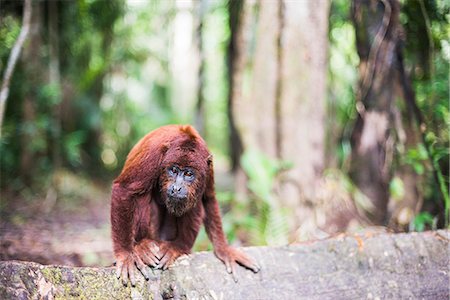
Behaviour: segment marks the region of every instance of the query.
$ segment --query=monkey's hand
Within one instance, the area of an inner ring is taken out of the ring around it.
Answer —
[[[237,282],[236,271],[236,265],[239,264],[244,267],[256,273],[260,270],[260,266],[256,262],[256,261],[244,253],[239,250],[229,246],[221,247],[214,250],[215,255],[225,264],[228,273],[232,274],[234,281]]]
[[[160,249],[159,242],[149,239],[143,239],[134,247],[134,251],[143,262],[144,263],[152,267],[157,267],[160,259],[159,256]]]
[[[168,269],[175,261],[178,257],[185,254],[189,254],[190,250],[185,250],[177,246],[172,242],[164,241],[163,241],[159,243],[159,251],[158,255],[159,261],[157,268],[160,268],[164,270]]]
[[[150,270],[146,266],[140,257],[134,250],[130,252],[122,252],[116,255],[116,275],[118,279],[121,278],[123,284],[126,286],[129,278],[132,286],[136,286],[136,274],[138,270],[142,273],[147,281],[150,277]]]

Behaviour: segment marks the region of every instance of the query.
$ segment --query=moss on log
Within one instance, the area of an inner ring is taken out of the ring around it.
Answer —
[[[282,247],[256,247],[243,249],[260,262],[262,269],[258,274],[239,268],[237,276],[240,282],[235,283],[230,275],[226,273],[224,265],[211,253],[203,252],[179,259],[171,269],[163,272],[158,270],[154,272],[154,278],[146,281],[142,276],[135,287],[124,286],[116,279],[113,268],[85,268],[58,266],[46,266],[30,262],[8,261],[0,262],[0,299],[386,299],[449,299],[449,247],[450,231],[441,230],[433,232],[401,234],[357,235],[345,235],[324,240]]]

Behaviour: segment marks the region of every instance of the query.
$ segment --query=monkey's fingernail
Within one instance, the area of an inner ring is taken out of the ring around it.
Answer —
[[[150,279],[149,270],[147,269],[143,271],[144,278],[147,280],[149,280]]]

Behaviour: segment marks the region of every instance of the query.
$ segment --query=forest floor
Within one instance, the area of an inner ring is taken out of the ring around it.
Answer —
[[[2,200],[0,220],[0,260],[19,260],[32,261],[44,264],[58,264],[70,266],[110,266],[113,262],[112,247],[110,235],[109,208],[109,187],[84,182],[75,177],[63,178],[58,187],[59,192],[49,191],[42,197],[25,198],[20,196],[12,198],[2,194]]]

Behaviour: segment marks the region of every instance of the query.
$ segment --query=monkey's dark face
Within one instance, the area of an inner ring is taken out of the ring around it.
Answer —
[[[186,199],[188,195],[188,187],[195,179],[195,175],[191,168],[187,168],[181,169],[178,165],[174,165],[169,167],[167,171],[170,182],[167,191],[167,196],[172,199],[181,201]]]
[[[191,167],[184,167],[174,164],[167,167],[162,177],[162,182],[161,191],[165,205],[169,213],[179,217],[194,207],[199,197],[198,193],[199,185],[199,181],[195,170]]]
[[[206,182],[206,177],[209,169],[208,158],[210,155],[205,145],[200,143],[190,137],[173,141],[168,148],[161,163],[161,171],[159,181],[159,188],[160,195],[169,213],[178,217],[183,215],[196,206],[197,202],[201,200],[205,190]]]

